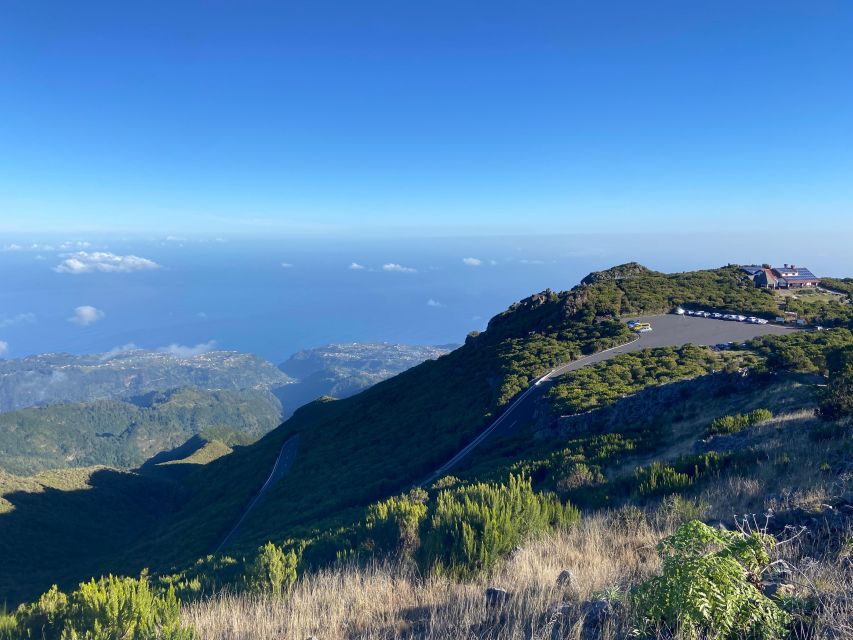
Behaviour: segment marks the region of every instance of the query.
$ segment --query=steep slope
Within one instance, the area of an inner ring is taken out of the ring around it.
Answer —
[[[620,318],[624,314],[665,312],[680,304],[767,315],[777,312],[774,296],[756,289],[736,267],[682,274],[662,274],[631,264],[589,276],[585,283],[563,293],[546,291],[521,301],[491,320],[485,333],[469,335],[463,346],[436,360],[422,364],[345,400],[315,402],[300,409],[289,421],[254,444],[209,462],[186,477],[179,504],[125,543],[124,552],[101,563],[102,570],[134,571],[146,566],[156,570],[185,565],[213,550],[266,479],[285,441],[299,434],[299,449],[290,472],[274,484],[242,526],[228,552],[240,555],[271,539],[279,541],[349,524],[361,518],[366,505],[405,489],[444,462],[495,418],[533,379],[557,365],[630,340],[630,333]]]
[[[300,351],[279,365],[279,369],[293,379],[294,383],[280,387],[276,392],[284,407],[285,417],[289,417],[298,408],[322,396],[345,398],[430,359],[434,359],[451,351],[459,345],[424,346],[382,343],[344,343],[326,345],[322,347]]]
[[[696,304],[704,307],[769,315],[776,313],[774,297],[756,289],[737,267],[670,275],[651,271],[631,263],[587,278],[585,283],[563,293],[546,291],[521,301],[491,320],[485,333],[470,335],[462,347],[434,361],[429,361],[346,400],[316,402],[301,409],[280,428],[253,446],[211,463],[190,480],[194,493],[185,510],[158,534],[170,542],[166,563],[209,552],[245,503],[262,484],[283,443],[293,435],[300,434],[300,451],[286,479],[275,486],[244,525],[232,551],[250,550],[272,537],[282,539],[353,518],[367,504],[408,486],[441,464],[492,420],[531,380],[556,365],[626,341],[631,336],[619,317],[624,314],[664,312],[679,304]],[[146,555],[163,552],[144,548]],[[200,534],[198,522],[206,523]]]

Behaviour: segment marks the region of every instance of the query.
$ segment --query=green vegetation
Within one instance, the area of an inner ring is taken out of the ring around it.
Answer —
[[[293,550],[286,552],[269,542],[260,548],[254,561],[247,569],[245,577],[247,588],[252,591],[263,592],[270,592],[279,596],[289,590],[297,580],[297,557]]]
[[[804,320],[810,324],[830,327],[853,326],[853,305],[847,300],[811,300],[805,295],[796,299],[787,298],[785,307],[786,311],[797,313],[799,318]]]
[[[241,440],[243,444],[256,439],[280,424],[281,405],[269,392],[255,390],[233,391],[207,391],[185,388],[167,392],[155,392],[134,400],[102,400],[86,403],[53,405],[0,414],[0,468],[19,475],[31,474],[49,468],[84,467],[100,464],[120,468],[136,467],[157,453],[180,445],[193,436],[208,431],[226,439]],[[237,433],[230,437],[226,432]]]
[[[681,347],[663,347],[620,355],[610,360],[591,365],[561,376],[547,395],[556,413],[567,415],[578,413],[610,405],[621,397],[639,392],[648,387],[691,378],[720,370],[733,370],[752,362],[746,355],[735,352],[716,353],[705,347],[688,345]]]
[[[416,562],[423,573],[438,572],[464,577],[491,567],[514,548],[529,538],[577,523],[581,514],[573,505],[562,503],[555,494],[534,492],[530,479],[511,475],[506,483],[477,483],[463,484],[448,480],[436,484],[432,496],[421,488],[377,503],[367,508],[362,519],[354,525],[305,539],[287,541],[285,547],[301,559],[300,569],[322,566],[336,559],[402,559]],[[267,557],[284,554],[283,548],[276,551],[264,546],[261,553]]]
[[[853,332],[847,329],[838,328],[819,332],[796,332],[781,336],[766,336],[747,342],[747,348],[765,359],[767,371],[788,371],[826,374],[828,370],[827,357],[835,349],[853,344]]]
[[[853,415],[853,346],[835,349],[828,359],[829,383],[821,395],[818,412],[821,418],[827,421],[839,420]]]
[[[35,597],[53,583],[64,589],[72,588],[83,578],[111,572],[132,575],[139,573],[142,566],[122,560],[126,549],[141,537],[148,535],[157,522],[176,509],[183,499],[182,489],[172,483],[131,473],[97,467],[84,469],[66,469],[46,472],[30,477],[18,477],[0,471],[0,547],[3,551],[0,575],[0,598],[10,605]]]
[[[645,497],[659,495],[665,495],[682,491],[693,485],[699,478],[705,478],[737,463],[744,457],[749,455],[722,454],[714,451],[701,454],[681,456],[671,463],[655,462],[647,466],[637,467],[634,472],[633,483],[633,490],[636,495]]]
[[[829,349],[853,341],[845,329],[790,336],[775,342],[757,341],[749,348],[717,354],[701,348],[661,349],[617,359],[559,382],[585,388],[585,397],[565,396],[569,414],[594,409],[589,421],[577,421],[578,430],[545,424],[546,437],[499,442],[458,470],[462,481],[425,494],[400,492],[426,477],[499,414],[512,397],[553,366],[628,340],[630,336],[620,314],[666,311],[679,304],[768,314],[776,298],[757,289],[734,267],[690,274],[658,274],[632,264],[594,275],[573,291],[532,295],[491,320],[485,332],[469,337],[464,346],[434,361],[426,362],[346,400],[313,402],[257,442],[188,470],[181,483],[148,484],[152,479],[103,472],[88,489],[46,492],[49,500],[18,494],[13,517],[0,521],[0,542],[14,541],[12,553],[33,563],[4,566],[0,589],[14,603],[57,582],[62,586],[111,570],[134,576],[147,565],[182,592],[200,594],[218,586],[240,584],[260,545],[270,541],[285,557],[270,549],[255,573],[267,578],[249,581],[271,591],[288,588],[278,568],[291,566],[290,551],[301,571],[342,559],[400,555],[458,576],[491,566],[512,541],[573,521],[576,512],[564,502],[593,507],[609,506],[636,497],[652,499],[688,478],[692,483],[726,468],[729,458],[679,459],[708,425],[709,406],[714,416],[778,405],[741,396],[742,375],[727,372],[741,368],[779,370],[773,362],[791,361],[793,369],[821,371]],[[298,434],[299,449],[287,477],[274,485],[247,520],[226,556],[208,556],[268,475],[284,442]],[[125,509],[111,483],[118,479],[143,492],[144,518],[121,520]],[[106,522],[96,517],[86,494],[103,501],[115,516]],[[52,519],[40,510],[42,504],[68,521],[59,531],[43,525]],[[644,476],[633,471],[656,461],[673,469]],[[80,516],[98,523],[98,532],[76,526]],[[798,348],[800,361],[779,354]],[[765,380],[747,381],[763,394]],[[49,574],[59,565],[65,573],[61,578]],[[529,479],[512,490],[517,475]]]
[[[739,414],[723,416],[714,420],[710,425],[706,433],[708,435],[734,434],[772,419],[773,415],[772,411],[765,409],[757,409],[747,414]]]
[[[682,525],[676,532],[659,543],[658,551],[663,563],[662,573],[639,587],[634,595],[642,633],[653,633],[659,630],[680,631],[679,637],[716,639],[737,638],[756,638],[775,639],[787,636],[790,617],[774,602],[762,594],[755,585],[770,561],[769,553],[775,543],[773,537],[754,531],[747,532],[716,530],[696,520]]]
[[[535,494],[528,479],[511,476],[508,484],[498,486],[481,483],[441,491],[437,497],[434,510],[423,533],[423,555],[427,564],[435,568],[461,575],[465,575],[488,568],[531,535],[536,535],[579,521],[579,512],[570,505],[563,505],[554,494]]]
[[[853,278],[844,278],[840,279],[834,278],[821,278],[821,286],[827,289],[846,294],[853,301]]]
[[[597,312],[607,311],[620,315],[635,315],[667,311],[676,306],[697,307],[735,313],[745,313],[767,317],[776,316],[779,307],[771,292],[757,289],[745,273],[737,266],[729,266],[718,269],[669,274],[651,271],[635,263],[631,263],[605,271],[592,274],[583,280],[595,294],[595,304]]]
[[[180,620],[180,605],[172,589],[161,592],[151,587],[147,576],[143,574],[139,579],[110,576],[80,584],[76,590],[67,595],[54,586],[34,603],[20,606],[15,615],[14,633],[20,638],[31,638],[35,640],[182,640],[192,640],[195,636],[193,630],[183,627]]]

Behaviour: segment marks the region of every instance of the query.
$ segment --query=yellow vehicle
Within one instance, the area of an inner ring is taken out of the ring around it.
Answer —
[[[644,322],[639,323],[634,323],[631,327],[632,330],[639,333],[650,332],[652,331],[652,327],[650,323]]]

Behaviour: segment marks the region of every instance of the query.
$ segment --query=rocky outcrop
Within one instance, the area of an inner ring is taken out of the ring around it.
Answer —
[[[653,271],[642,265],[636,262],[631,262],[613,267],[606,270],[591,273],[581,280],[581,285],[590,285],[604,282],[621,280],[634,278],[653,273]]]

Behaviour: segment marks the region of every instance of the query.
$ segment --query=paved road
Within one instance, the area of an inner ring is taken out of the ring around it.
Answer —
[[[612,358],[617,355],[649,348],[668,346],[680,346],[690,343],[698,345],[712,345],[728,342],[741,342],[757,337],[770,334],[781,335],[789,333],[795,329],[771,324],[761,325],[669,314],[632,318],[638,321],[651,323],[654,330],[650,333],[639,334],[639,338],[630,343],[576,360],[554,369],[531,385],[515,399],[499,417],[470,443],[418,485],[428,485],[446,473],[492,435],[509,433],[519,426],[528,423],[534,415],[537,400],[542,397],[553,384],[555,378],[565,373]]]
[[[295,459],[298,448],[299,436],[295,434],[285,442],[280,450],[279,455],[269,476],[264,484],[239,517],[235,525],[229,530],[213,553],[220,553],[234,538],[243,522],[257,505],[263,496],[279,479],[285,475],[292,465]]]

